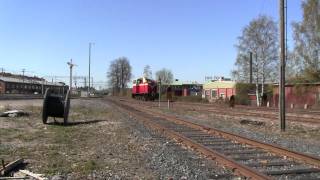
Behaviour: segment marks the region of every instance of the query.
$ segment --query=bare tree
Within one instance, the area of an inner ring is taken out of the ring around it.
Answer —
[[[152,74],[151,67],[148,65],[147,64],[144,68],[143,76],[147,78],[152,79]]]
[[[171,70],[164,68],[156,72],[156,80],[159,80],[160,77],[162,83],[167,84],[169,84],[173,82],[173,75],[171,71]]]
[[[320,64],[319,66],[320,58],[320,0],[307,0],[302,2],[303,18],[302,22],[295,22],[292,24],[294,33],[293,37],[294,37],[295,46],[294,51],[295,63],[296,67],[300,69],[300,73],[304,76],[305,80],[310,81],[320,81]]]
[[[238,51],[235,65],[237,69],[232,71],[233,78],[241,82],[249,82],[250,77],[249,76],[250,69],[249,57],[249,53],[252,52],[253,54],[253,61],[252,65],[253,79],[256,85],[257,106],[260,106],[260,99],[264,91],[264,83],[269,82],[274,82],[278,74],[278,42],[278,31],[277,26],[274,20],[270,17],[261,14],[258,18],[254,19],[243,29],[242,34],[238,39],[238,43],[235,45]],[[259,93],[259,84],[261,84],[261,90]]]
[[[122,91],[127,87],[127,83],[131,80],[132,72],[131,74],[131,69],[132,69],[128,59],[125,57],[121,57],[112,61],[109,67],[109,70],[107,74],[109,84],[112,88],[113,89],[113,93],[118,93]]]
[[[286,67],[285,76],[288,82],[289,81],[293,81],[297,78],[298,78],[301,73],[301,64],[297,64],[300,62],[295,60],[298,58],[296,57],[294,52],[288,51],[286,57],[287,55],[286,62]]]

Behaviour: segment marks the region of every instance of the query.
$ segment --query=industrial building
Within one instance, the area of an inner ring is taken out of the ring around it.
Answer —
[[[181,81],[177,79],[175,81],[169,84],[161,84],[162,88],[163,94],[170,85],[171,88],[174,96],[194,96],[201,95],[202,91],[203,85],[195,81]]]
[[[0,94],[43,94],[45,90],[45,89],[49,88],[53,91],[57,93],[64,93],[68,90],[68,86],[67,86],[63,83],[55,83],[49,82],[44,79],[33,77],[10,75],[12,76],[0,76]]]
[[[210,101],[214,101],[214,100],[230,98],[231,96],[236,94],[236,88],[235,90],[236,82],[229,79],[225,79],[222,77],[217,80],[212,80],[203,84],[203,90],[202,97]]]
[[[286,84],[285,87],[285,98],[286,106],[292,108],[307,108],[311,106],[319,106],[320,104],[320,82],[316,82],[318,83],[306,83]],[[273,89],[273,105],[274,107],[278,107],[279,103],[279,86],[278,84],[274,84]]]

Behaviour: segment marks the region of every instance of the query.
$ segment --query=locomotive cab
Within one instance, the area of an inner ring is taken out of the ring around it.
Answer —
[[[157,96],[157,85],[155,81],[154,80],[143,77],[135,80],[133,80],[132,93],[132,98],[143,100],[154,100]]]

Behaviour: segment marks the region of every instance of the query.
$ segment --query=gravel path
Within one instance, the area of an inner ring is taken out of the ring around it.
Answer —
[[[287,132],[280,132],[279,129],[280,129],[278,124],[268,123],[258,126],[260,125],[241,124],[239,119],[223,118],[212,113],[205,114],[201,113],[193,112],[187,112],[180,110],[173,111],[169,110],[160,110],[163,112],[183,118],[188,120],[192,122],[230,132],[254,139],[264,142],[270,143],[277,144],[283,147],[288,148],[300,152],[307,153],[313,155],[320,156],[320,140],[319,135],[320,131],[319,128],[312,128],[292,123],[287,125]]]
[[[124,118],[131,127],[133,127],[132,134],[140,140],[137,141],[142,141],[146,144],[144,146],[145,150],[144,154],[149,167],[152,171],[156,173],[157,179],[241,179],[241,178],[234,176],[231,171],[224,168],[218,165],[214,162],[206,159],[200,155],[189,149],[184,147],[177,143],[162,136],[161,133],[153,131],[146,127],[133,117],[129,117],[123,113]]]

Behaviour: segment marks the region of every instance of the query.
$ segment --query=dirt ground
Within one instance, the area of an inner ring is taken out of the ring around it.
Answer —
[[[173,141],[162,137],[160,133],[154,132],[138,123],[139,121],[126,114],[103,99],[72,99],[68,126],[63,126],[60,119],[55,124],[52,118],[47,125],[42,123],[41,116],[42,100],[26,100],[0,101],[0,111],[15,109],[19,109],[29,112],[30,116],[24,117],[0,117],[0,158],[8,162],[21,158],[25,159],[26,164],[24,168],[33,172],[43,174],[50,179],[131,179],[239,179],[239,177],[233,176],[231,171],[213,162],[207,160],[189,149],[185,148]],[[197,123],[217,128],[270,143],[275,143],[294,150],[320,156],[320,130],[316,127],[308,127],[297,124],[288,124],[288,131],[284,133],[280,132],[277,124],[267,123],[262,125],[242,124],[238,118],[218,116],[212,113],[199,113],[195,111],[171,110],[164,108],[162,112],[173,114]]]
[[[42,173],[50,177],[57,174],[66,175],[76,179],[82,179],[87,178],[93,175],[95,171],[103,171],[107,176],[112,177],[114,173],[119,176],[138,177],[145,177],[152,180],[152,172],[148,171],[144,166],[144,158],[141,149],[143,145],[136,141],[136,139],[129,134],[131,130],[120,122],[121,117],[105,104],[101,103],[87,101],[75,100],[72,104],[70,115],[70,124],[65,127],[59,121],[55,123],[51,120],[49,125],[43,125],[40,117],[41,109],[38,101],[31,101],[35,104],[26,106],[23,108],[30,113],[30,117],[6,118],[0,118],[0,159],[4,159],[7,162],[20,158],[24,158],[27,163],[27,168],[32,171],[38,173]],[[16,107],[16,102],[10,104],[10,107]],[[22,108],[21,103],[18,107]]]
[[[47,125],[43,124],[41,118],[41,112],[42,100],[0,101],[0,106],[5,109],[21,109],[30,113],[30,116],[24,117],[0,117],[0,158],[8,162],[12,161],[19,158],[24,158],[26,165],[24,168],[33,172],[43,174],[50,179],[154,179],[238,179],[229,170],[219,166],[213,162],[209,161],[188,149],[182,147],[174,142],[162,137],[157,133],[149,130],[130,117],[111,105],[100,99],[85,100],[79,99],[72,99],[68,126],[63,126],[60,119],[55,124],[52,118]]]

